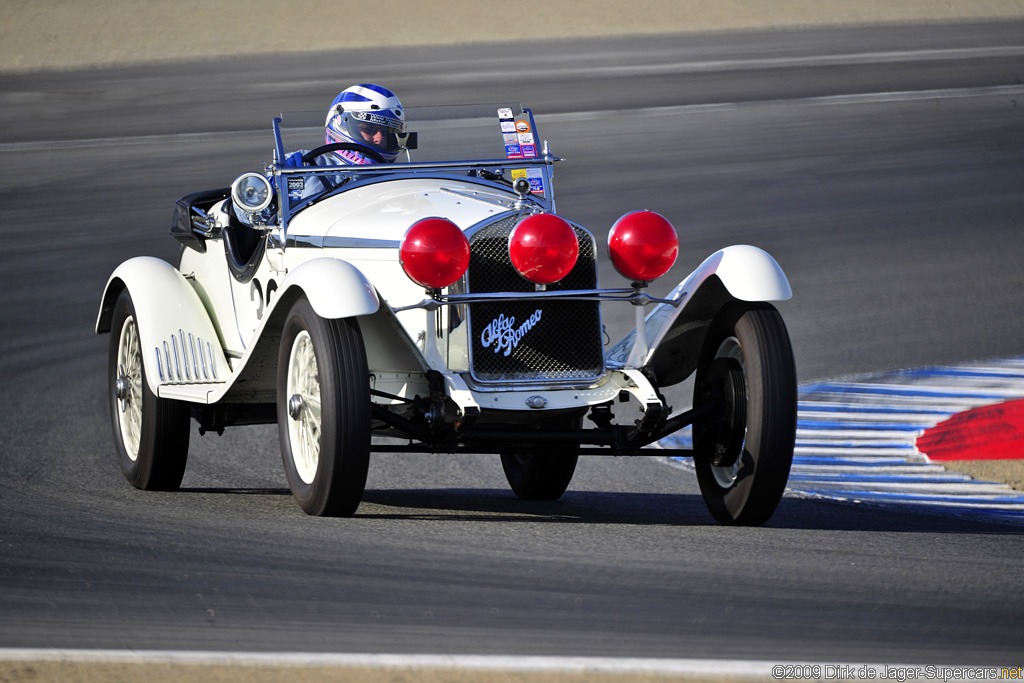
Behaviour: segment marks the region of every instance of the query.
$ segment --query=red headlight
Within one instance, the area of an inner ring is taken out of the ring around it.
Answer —
[[[509,254],[513,265],[522,276],[537,284],[549,284],[559,281],[567,275],[575,265],[578,257],[579,247],[575,232],[568,222],[553,214],[534,214],[520,221],[509,236]]]
[[[466,236],[458,226],[448,219],[432,217],[419,220],[408,229],[400,245],[399,254],[401,264],[408,277],[416,283],[426,288],[439,289],[450,285],[462,277],[468,267],[470,259],[470,248]]]
[[[609,253],[614,266],[623,276],[632,280],[645,282],[653,280],[663,275],[674,265],[678,252],[678,238],[675,230],[669,221],[659,214],[649,211],[644,210],[627,213],[618,219],[609,232],[608,241]]]

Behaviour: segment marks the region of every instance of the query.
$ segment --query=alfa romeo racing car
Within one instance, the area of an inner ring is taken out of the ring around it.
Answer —
[[[796,422],[796,373],[787,329],[771,302],[791,298],[788,280],[772,256],[751,245],[728,246],[712,254],[663,299],[649,295],[648,285],[671,269],[678,252],[677,232],[665,217],[647,210],[628,211],[611,227],[606,244],[598,244],[592,231],[556,213],[553,156],[530,111],[515,102],[489,105],[406,108],[405,154],[393,163],[319,165],[313,160],[346,144],[323,145],[323,113],[284,114],[273,120],[272,161],[227,187],[188,195],[177,201],[170,233],[181,245],[178,265],[149,257],[132,258],[115,268],[103,292],[95,331],[109,334],[109,407],[121,471],[133,486],[148,490],[177,490],[183,478],[193,419],[202,434],[238,425],[277,423],[287,481],[301,508],[310,515],[353,515],[361,501],[372,451],[498,454],[509,485],[518,498],[555,500],[567,490],[580,455],[666,455],[692,457],[703,498],[715,519],[726,524],[761,524],[772,515],[785,489],[793,454]],[[605,342],[601,305],[633,307],[635,326],[622,340]],[[694,375],[692,408],[674,413],[662,391]],[[605,254],[624,279],[613,288],[600,288],[596,260]],[[692,449],[648,449],[684,427],[692,427]],[[304,163],[285,164],[298,150]]]

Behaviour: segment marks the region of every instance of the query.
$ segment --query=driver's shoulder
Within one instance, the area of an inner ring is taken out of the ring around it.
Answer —
[[[300,150],[286,155],[285,166],[301,167],[305,165],[326,166],[337,166],[350,165],[354,163],[368,163],[363,156],[355,152],[343,151],[340,152],[336,151],[325,152],[307,160],[306,157],[310,150]]]

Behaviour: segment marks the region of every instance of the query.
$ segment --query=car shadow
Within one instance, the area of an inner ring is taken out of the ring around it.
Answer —
[[[722,526],[711,517],[700,495],[686,494],[626,492],[570,491],[557,501],[523,501],[504,489],[366,490],[356,517],[374,519],[540,523],[695,527]],[[774,529],[957,533],[1024,534],[1024,517],[1015,521],[980,512],[958,513],[897,506],[867,506],[826,500],[785,497],[763,528]]]
[[[250,496],[291,496],[291,491],[286,488],[248,488],[226,487],[211,487],[207,488],[193,487],[182,487],[177,491],[181,493],[203,494],[243,495]]]
[[[405,489],[401,490],[369,490],[365,492],[362,505],[355,516],[365,518],[470,521],[511,523],[516,522],[568,524],[621,524],[690,526],[714,523],[699,496],[682,494],[678,495],[581,491],[569,491],[556,501],[522,500],[506,489]]]
[[[510,490],[494,488],[447,488],[443,489],[368,489],[354,518],[373,520],[500,523],[661,526],[684,527],[725,527],[712,518],[701,496],[696,494],[588,491],[568,491],[557,501],[520,500]],[[868,505],[820,499],[799,498],[787,496],[781,502],[772,517],[760,528],[801,530],[1024,535],[1024,516],[1001,516],[990,511],[956,511],[886,504]],[[267,497],[268,501],[292,495],[288,488],[189,487],[180,489],[179,493],[192,494]]]

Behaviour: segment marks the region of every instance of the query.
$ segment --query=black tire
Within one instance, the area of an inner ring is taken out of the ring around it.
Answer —
[[[362,499],[368,470],[371,430],[369,374],[363,340],[357,321],[348,319],[328,320],[318,317],[306,298],[300,298],[292,307],[284,323],[278,362],[277,395],[279,433],[284,466],[289,485],[301,508],[308,514],[318,516],[352,516]]]
[[[698,406],[714,393],[740,396],[745,402],[733,409],[727,400],[719,401],[719,414],[706,416],[694,422],[694,464],[702,495],[713,517],[722,524],[755,526],[765,523],[774,512],[786,488],[794,450],[797,410],[797,389],[795,365],[791,344],[784,322],[776,309],[768,304],[737,303],[722,308],[711,323],[701,351],[694,390],[694,405]],[[725,431],[740,430],[724,435],[722,425],[734,424]],[[737,388],[731,388],[736,378],[742,378]],[[724,465],[714,466],[715,458]],[[731,358],[738,362],[720,360]]]
[[[134,306],[129,291],[123,290],[114,306],[109,350],[108,389],[110,416],[120,467],[126,479],[135,487],[143,490],[174,491],[179,488],[185,472],[189,445],[191,408],[188,403],[159,398],[150,390],[145,378],[144,354],[141,347]]]
[[[538,450],[534,452],[502,453],[500,457],[505,476],[513,492],[521,499],[554,501],[561,497],[567,489],[574,474],[578,459],[578,445],[567,444],[555,450]],[[581,421],[578,417],[567,421],[562,420],[540,426],[540,430],[577,430],[581,428]]]

